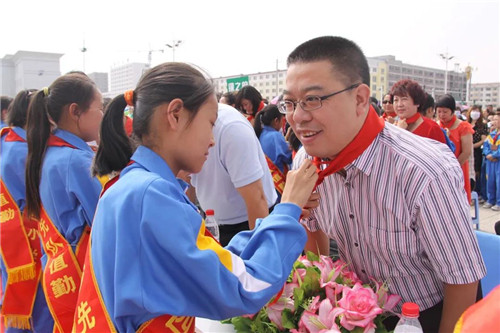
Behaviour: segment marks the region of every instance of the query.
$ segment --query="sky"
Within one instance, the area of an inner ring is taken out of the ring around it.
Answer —
[[[0,57],[22,50],[61,53],[61,71],[84,70],[88,72],[108,72],[111,67],[130,62],[148,62],[148,54],[151,49],[151,65],[173,60],[173,50],[165,45],[177,40],[183,41],[175,50],[175,60],[196,64],[214,77],[253,73],[286,69],[286,57],[295,47],[312,38],[327,35],[341,36],[352,40],[359,45],[367,56],[392,55],[405,63],[444,70],[447,64],[438,54],[449,54],[448,70],[453,70],[456,64],[462,72],[469,64],[472,68],[472,83],[500,82],[500,0],[398,0],[324,0],[249,0],[243,1],[143,0],[139,1],[91,0],[82,1],[58,0],[35,1],[2,0],[0,4],[1,19],[0,46]],[[81,52],[84,41],[87,52]]]

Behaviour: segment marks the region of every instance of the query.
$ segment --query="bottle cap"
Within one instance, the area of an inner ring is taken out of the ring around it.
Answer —
[[[409,317],[418,317],[419,315],[419,306],[416,304],[411,302],[407,302],[403,304],[402,309],[402,315]]]
[[[214,215],[214,211],[213,209],[209,209],[205,211],[205,213],[208,217],[210,215],[212,216]]]

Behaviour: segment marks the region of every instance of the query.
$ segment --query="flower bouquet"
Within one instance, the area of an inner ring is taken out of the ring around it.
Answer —
[[[346,264],[340,260],[334,261],[326,256],[318,256],[309,251],[305,256],[301,256],[295,263],[292,271],[282,291],[256,314],[230,318],[224,322],[232,324],[237,332],[309,332],[313,333],[322,332],[387,332],[382,322],[388,315],[393,315],[391,310],[402,298],[398,296],[389,294],[386,284],[372,280],[371,284],[363,284],[354,272],[348,270]]]

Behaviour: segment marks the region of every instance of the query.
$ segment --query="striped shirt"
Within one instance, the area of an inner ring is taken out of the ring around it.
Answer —
[[[423,311],[443,300],[443,282],[449,284],[467,284],[481,279],[485,274],[485,268],[471,224],[470,214],[463,183],[462,171],[456,159],[447,146],[439,142],[418,136],[386,123],[385,127],[366,150],[353,162],[345,167],[345,177],[338,173],[328,176],[317,189],[320,196],[319,208],[312,210],[310,218],[301,221],[312,231],[320,230],[338,243],[339,253],[364,282],[369,282],[369,277],[388,282],[390,292],[401,295],[403,302],[411,301],[417,303]],[[293,168],[297,170],[304,158],[310,158],[302,148],[294,159]]]

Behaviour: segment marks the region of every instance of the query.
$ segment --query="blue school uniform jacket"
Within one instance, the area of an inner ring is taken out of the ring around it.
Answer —
[[[283,135],[270,126],[263,126],[261,134],[259,138],[262,148],[266,156],[279,168],[281,172],[284,172],[284,165],[289,165],[292,161],[292,152],[290,148]]]
[[[100,193],[102,186],[98,179],[91,176],[90,170],[94,153],[87,143],[77,136],[64,130],[56,130],[54,135],[62,139],[77,148],[48,146],[46,151],[41,172],[40,195],[43,206],[57,229],[69,243],[75,249],[86,225],[91,226]]]
[[[24,142],[18,141],[5,142],[6,134],[1,139],[1,147],[0,174],[5,185],[22,213],[26,205],[25,176],[25,165],[28,150],[26,140],[26,133],[24,129],[17,127],[11,129],[20,137],[24,140]],[[33,330],[37,332],[51,332],[54,324],[53,320],[46,303],[42,286],[39,285],[36,296],[32,314],[33,322]],[[3,291],[5,291],[8,276],[3,258],[0,262],[2,277],[2,283]],[[30,330],[22,330],[10,327],[5,332],[30,332]]]
[[[144,322],[164,314],[179,316],[194,316],[221,319],[243,314],[255,313],[274,295],[281,289],[289,274],[293,264],[303,249],[306,239],[304,228],[297,222],[302,210],[298,206],[288,203],[277,205],[270,216],[257,222],[255,230],[237,234],[225,249],[211,238],[204,235],[205,225],[196,208],[185,195],[183,187],[162,158],[150,149],[140,146],[131,158],[134,162],[123,170],[118,181],[107,190],[99,201],[91,235],[91,252],[96,280],[106,308],[116,329],[121,332],[133,332]]]

